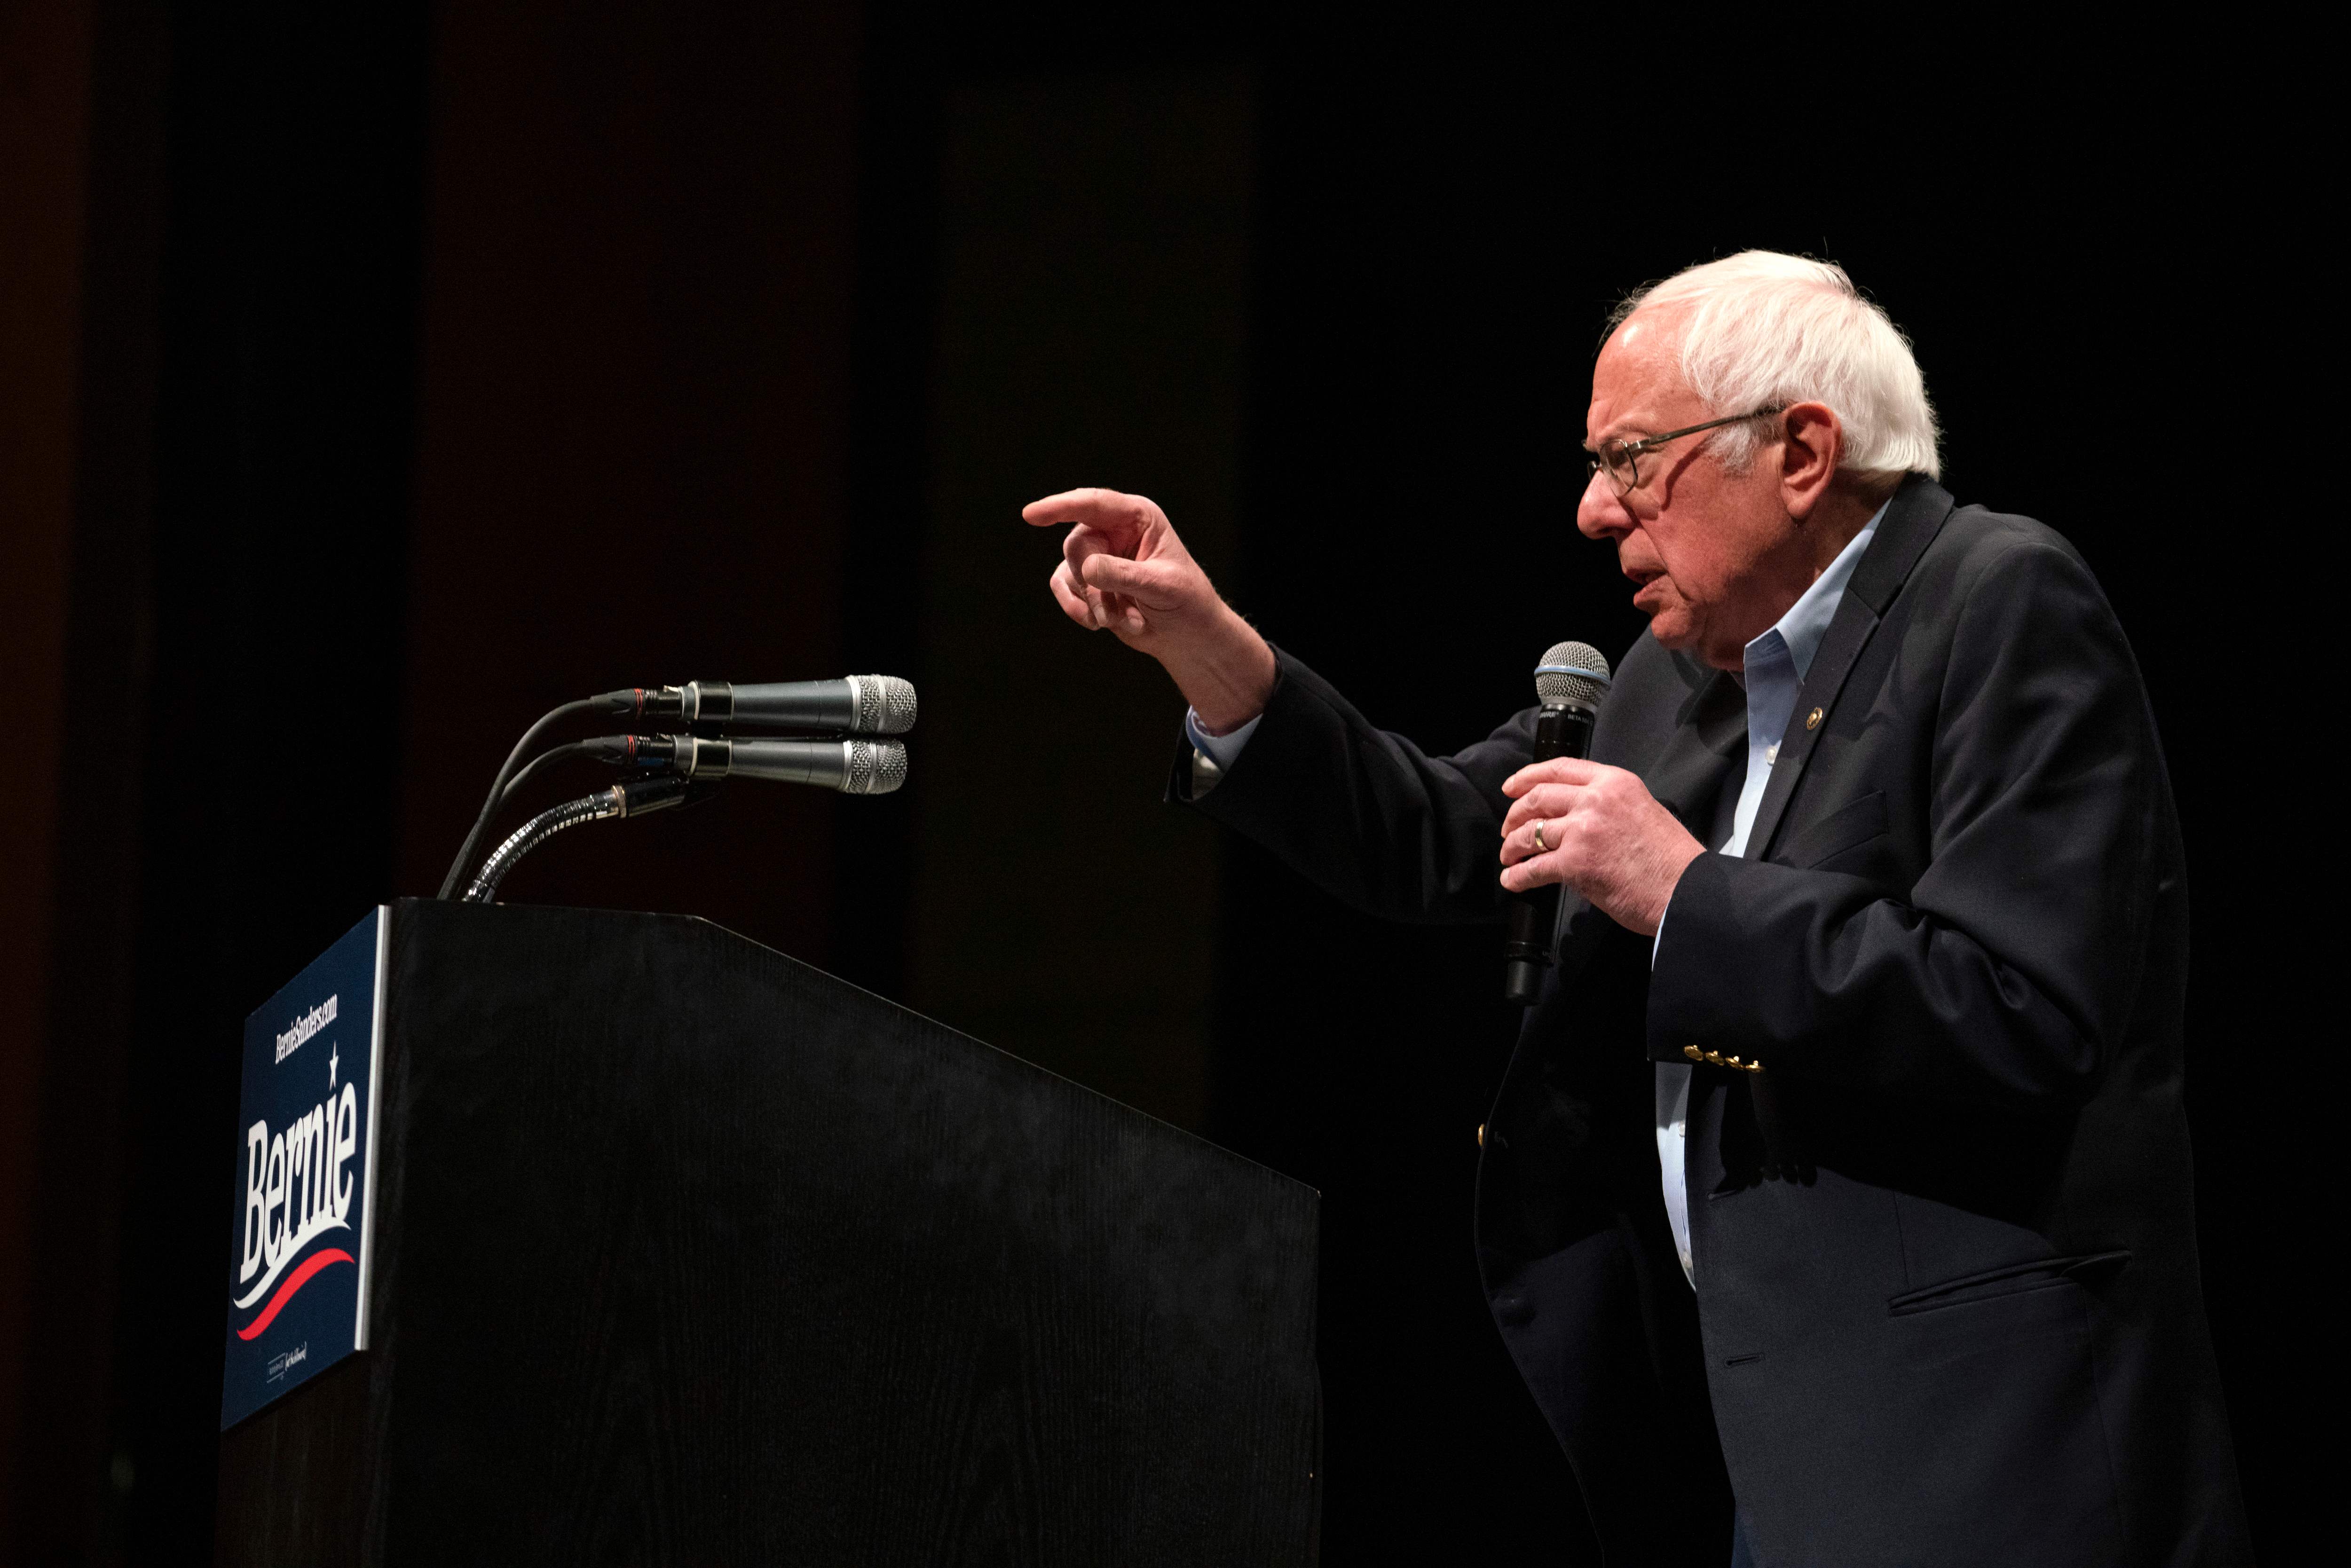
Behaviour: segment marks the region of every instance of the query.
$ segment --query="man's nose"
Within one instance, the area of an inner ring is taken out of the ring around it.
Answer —
[[[1635,528],[1635,521],[1614,485],[1604,471],[1593,471],[1577,507],[1576,523],[1580,532],[1593,539],[1620,539]]]

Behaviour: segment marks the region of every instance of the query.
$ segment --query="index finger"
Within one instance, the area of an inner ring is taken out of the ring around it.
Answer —
[[[1152,523],[1157,511],[1155,505],[1144,497],[1100,487],[1081,487],[1032,501],[1022,508],[1023,518],[1031,526],[1043,527],[1069,523],[1082,523],[1108,530],[1140,530]]]
[[[1538,785],[1545,783],[1584,785],[1591,783],[1602,773],[1607,770],[1607,766],[1579,758],[1559,758],[1529,764],[1513,773],[1501,786],[1502,791],[1513,800]]]

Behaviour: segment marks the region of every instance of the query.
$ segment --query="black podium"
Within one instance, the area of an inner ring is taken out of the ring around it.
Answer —
[[[1297,1564],[1313,1558],[1320,1412],[1312,1340],[1317,1200],[1311,1189],[705,922],[680,917],[410,901],[392,905],[385,971],[369,1350],[328,1369],[222,1437],[218,1561],[241,1564]]]

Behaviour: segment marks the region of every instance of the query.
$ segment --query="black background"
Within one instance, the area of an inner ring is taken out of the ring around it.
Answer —
[[[428,890],[504,740],[554,699],[625,682],[886,667],[956,692],[974,615],[1105,668],[1135,656],[1053,623],[1040,535],[1014,588],[951,572],[941,455],[963,451],[954,347],[996,308],[956,261],[1019,183],[967,166],[992,103],[1082,104],[1116,136],[1119,103],[1198,103],[1245,239],[1103,313],[1097,356],[1152,340],[1154,298],[1241,325],[1232,360],[1136,459],[1116,438],[1003,460],[989,507],[1083,482],[1149,490],[1185,520],[1224,509],[1201,553],[1242,611],[1384,722],[1437,750],[1465,745],[1524,700],[1532,656],[1563,635],[1619,653],[1639,628],[1606,553],[1573,532],[1589,361],[1608,304],[1638,283],[1747,246],[1833,256],[1912,335],[1947,432],[1945,483],[1962,498],[2043,517],[2079,544],[2120,611],[2153,688],[2187,831],[2196,905],[2189,1061],[2206,1284],[2255,1532],[2274,1552],[2315,1517],[2301,1338],[2314,1295],[2304,1194],[2319,1174],[2302,1048],[2325,1032],[2293,917],[2323,818],[2284,789],[2306,640],[2324,628],[2292,480],[2299,279],[2311,265],[2292,159],[2224,50],[2118,35],[2020,51],[1990,37],[1874,39],[1795,17],[1734,23],[1454,6],[1385,18],[1352,7],[935,10],[893,2],[772,23],[754,7],[624,5],[320,16],[96,5],[68,687],[57,823],[57,951],[42,1040],[33,1257],[67,1286],[30,1311],[9,1522],[26,1562],[193,1562],[208,1551],[219,1368],[213,1283],[241,1016],[380,898]],[[1206,935],[1190,979],[1131,942],[1115,974],[1057,941],[934,942],[923,922],[959,876],[933,801],[969,796],[1078,909],[1115,898],[1165,758],[1116,752],[1123,797],[1048,788],[1098,760],[1118,724],[1170,745],[1182,705],[1153,675],[1077,702],[1014,669],[1001,712],[926,712],[910,789],[883,803],[737,798],[593,853],[568,841],[513,896],[704,912],[1183,1123],[1322,1189],[1327,1561],[1593,1560],[1569,1476],[1487,1323],[1468,1248],[1473,1139],[1510,1039],[1490,933],[1390,929],[1347,915],[1246,844],[1176,837],[1152,852],[1212,865],[1160,901]],[[625,343],[548,306],[549,336],[520,350],[551,413],[464,444],[502,402],[496,300],[621,276],[619,232],[650,238],[625,272],[656,299]],[[1155,986],[1177,1000],[1145,1074],[1082,1042]],[[521,148],[528,210],[467,190],[482,152]],[[710,434],[756,398],[799,466],[769,484],[757,438]],[[793,576],[791,629],[750,623],[739,598],[752,570]],[[665,455],[616,496],[577,478],[607,448]],[[1163,116],[1143,115],[1134,138],[1191,179]],[[1059,417],[1008,393],[989,417],[1017,432]],[[621,106],[578,141],[538,145],[587,105]],[[762,302],[770,275],[814,302],[802,317]],[[998,750],[923,750],[935,723]],[[1232,455],[1206,480],[1179,459],[1191,445]],[[627,415],[583,433],[567,396]],[[464,292],[501,267],[510,296]]]

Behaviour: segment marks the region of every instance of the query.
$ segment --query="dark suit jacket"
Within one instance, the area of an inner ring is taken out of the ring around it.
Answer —
[[[1570,895],[1561,915],[1559,971],[1529,1015],[1483,1138],[1476,1240],[1497,1323],[1568,1455],[1611,1561],[1723,1563],[1733,1490],[1767,1565],[2237,1563],[2251,1557],[2199,1281],[2181,1078],[2188,925],[2182,850],[2160,747],[2134,657],[2093,575],[2065,539],[2033,521],[1969,507],[1914,477],[1890,505],[1811,666],[1742,859],[1703,855],[1677,883],[1657,951]],[[1328,685],[1284,654],[1277,690],[1249,746],[1199,804],[1358,907],[1409,920],[1493,919],[1500,781],[1531,756],[1531,710],[1459,756],[1436,759],[1368,723]],[[1633,770],[1708,844],[1726,841],[1746,754],[1741,687],[1642,636],[1600,713],[1593,755]],[[1682,1278],[1662,1208],[1654,1134],[1651,1061],[1681,1061],[1688,1045],[1763,1062],[1761,1074],[1694,1069],[1687,1171],[1697,1289]]]

